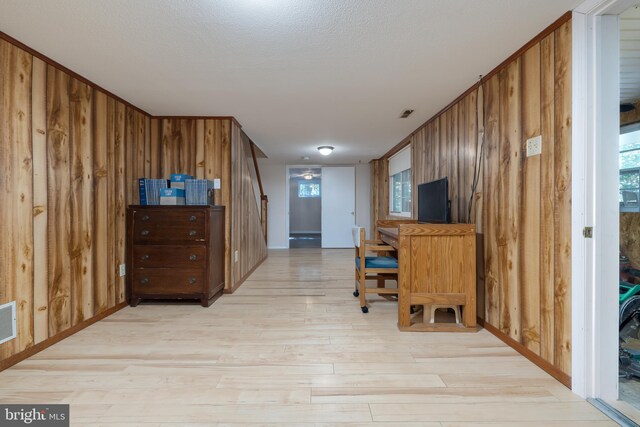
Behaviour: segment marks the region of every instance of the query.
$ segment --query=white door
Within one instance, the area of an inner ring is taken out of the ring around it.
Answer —
[[[352,228],[355,224],[355,167],[322,167],[321,196],[321,210],[322,248],[354,248],[352,237]]]

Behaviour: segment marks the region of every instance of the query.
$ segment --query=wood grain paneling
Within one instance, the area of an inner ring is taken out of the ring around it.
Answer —
[[[231,190],[233,197],[231,201],[232,208],[231,231],[232,275],[231,280],[234,287],[243,281],[253,268],[266,258],[267,252],[266,242],[262,233],[260,217],[260,206],[258,206],[248,162],[251,157],[250,151],[246,150],[250,143],[245,140],[246,136],[237,125],[233,122],[231,137]],[[234,260],[236,251],[238,255],[237,261]]]
[[[33,344],[33,212],[32,173],[31,96],[30,89],[31,85],[32,57],[14,46],[2,45],[0,52],[0,65],[2,101],[0,128],[0,140],[3,146],[2,155],[1,190],[2,194],[0,201],[4,212],[1,218],[3,238],[4,242],[0,260],[1,297],[7,299],[1,303],[16,300],[18,338],[7,343],[1,354],[4,358],[12,353],[21,351]]]
[[[127,144],[126,106],[105,93],[2,39],[0,45],[0,89],[3,99],[0,111],[1,181],[0,202],[1,232],[7,237],[0,246],[0,270],[2,277],[0,304],[16,300],[18,311],[18,338],[0,345],[0,358],[6,359],[30,352],[32,346],[51,341],[111,310],[124,298],[124,285],[116,273],[118,264],[124,261],[124,210],[127,193],[124,178],[127,168],[123,149]],[[134,134],[143,141],[143,151],[147,151],[148,118],[135,109],[140,124]]]
[[[32,134],[33,156],[33,218],[34,246],[34,301],[33,305],[34,327],[34,344],[38,344],[48,338],[48,313],[49,309],[48,292],[48,252],[47,239],[42,237],[47,235],[48,212],[47,207],[47,124],[46,100],[47,66],[41,59],[34,58],[32,72]]]
[[[474,201],[478,202],[470,220],[478,225],[481,242],[483,271],[478,272],[479,296],[484,296],[484,313],[478,313],[488,327],[508,342],[518,343],[518,349],[539,358],[541,366],[551,366],[567,378],[571,371],[571,312],[570,307],[571,257],[571,22],[566,15],[519,53],[490,73],[488,77],[406,138],[412,147],[412,175],[414,184],[449,176],[453,220],[467,221],[473,181],[473,168],[476,161],[481,171],[479,184]],[[402,145],[398,144],[383,158],[373,161],[374,220],[388,218],[387,168],[384,161]],[[526,157],[526,139],[537,135],[542,135],[542,155]],[[475,143],[477,132],[484,133],[481,162]],[[417,213],[414,199],[413,214]]]
[[[47,128],[48,176],[48,216],[49,220],[47,237],[49,246],[49,336],[55,335],[71,326],[71,259],[68,252],[70,245],[70,214],[69,210],[70,186],[70,161],[69,134],[70,130],[69,95],[69,77],[64,73],[48,65],[47,78]]]
[[[228,118],[215,119],[203,118],[164,118],[152,119],[150,125],[151,145],[159,144],[162,148],[159,166],[160,176],[150,176],[167,178],[171,173],[187,173],[198,177],[221,180],[221,189],[215,192],[216,204],[227,205],[225,227],[225,262],[226,268],[225,287],[228,292],[236,288],[246,277],[266,256],[266,247],[260,225],[259,210],[253,190],[252,179],[247,162],[248,153],[244,150],[242,131],[235,121]],[[238,250],[238,262],[235,261],[235,250]]]
[[[0,32],[0,230],[8,238],[0,240],[0,304],[17,300],[19,338],[0,345],[0,360],[18,361],[24,355],[32,354],[28,347],[53,342],[121,307],[125,297],[124,277],[118,275],[119,264],[125,264],[125,217],[127,204],[138,203],[138,177],[168,178],[171,173],[186,173],[208,179],[221,178],[222,188],[216,191],[216,204],[226,205],[226,286],[232,291],[266,256],[266,248],[242,142],[242,129],[233,117],[177,117],[155,118]],[[238,253],[238,263],[232,262],[231,244]],[[232,179],[237,181],[232,192]]]
[[[548,148],[543,150],[540,157],[540,191],[541,195],[540,226],[540,314],[540,355],[543,359],[553,363],[555,351],[554,316],[554,285],[555,281],[554,266],[554,228],[555,197],[554,186],[555,179],[554,168],[554,151],[549,143]],[[554,62],[555,38],[553,34],[543,39],[540,43],[541,57],[541,93],[541,134],[543,141],[555,142],[555,107],[554,103],[555,95],[555,79]]]
[[[524,157],[523,160],[520,222],[519,257],[519,270],[521,289],[519,306],[522,307],[521,341],[526,347],[538,354],[540,353],[540,235],[540,198],[540,156]],[[540,116],[541,112],[540,101],[540,45],[538,44],[526,51],[522,57],[522,141],[541,134],[540,125]]]
[[[93,292],[92,281],[93,257],[92,253],[93,209],[93,156],[91,140],[92,104],[92,89],[87,85],[74,79],[70,83],[70,136],[69,140],[70,154],[70,174],[71,181],[69,207],[71,229],[69,254],[71,261],[71,323],[74,325],[93,315]]]
[[[555,48],[554,52],[555,74],[555,133],[554,156],[555,182],[555,204],[554,219],[555,245],[554,250],[555,272],[554,318],[555,336],[555,363],[565,373],[571,373],[571,188],[571,79],[571,21],[555,31]]]
[[[500,106],[500,159],[499,166],[501,171],[498,182],[499,205],[498,212],[498,257],[500,289],[501,294],[500,303],[500,322],[499,329],[517,341],[520,341],[520,317],[518,275],[518,242],[520,230],[519,217],[519,207],[521,195],[521,186],[520,177],[522,162],[520,115],[521,110],[520,99],[520,58],[510,64],[499,74]]]

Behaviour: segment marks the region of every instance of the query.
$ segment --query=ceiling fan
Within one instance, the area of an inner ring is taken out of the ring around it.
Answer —
[[[290,176],[292,178],[303,178],[306,180],[310,180],[316,178],[320,178],[322,174],[308,170],[303,172],[297,173],[291,173]]]

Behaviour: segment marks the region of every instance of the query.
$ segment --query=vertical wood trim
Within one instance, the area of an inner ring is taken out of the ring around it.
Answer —
[[[231,213],[235,207],[231,202],[232,181],[231,180],[231,164],[232,160],[231,149],[231,127],[229,122],[225,121],[218,124],[218,128],[219,132],[217,141],[221,141],[221,174],[221,204],[228,206],[225,210],[225,259],[226,263],[225,280],[225,288],[230,289],[234,285],[233,276],[233,261],[231,249]]]
[[[205,179],[205,170],[206,166],[205,153],[205,125],[204,120],[196,120],[196,142],[195,140],[196,147],[195,162],[196,160],[195,171],[195,177],[198,179]]]
[[[554,157],[555,165],[555,246],[554,250],[555,268],[555,317],[554,321],[555,329],[555,365],[565,372],[571,372],[571,214],[571,59],[571,22],[568,22],[555,31],[555,124],[556,140]]]
[[[484,172],[485,176],[484,187],[484,192],[487,196],[485,202],[484,230],[485,278],[485,305],[486,315],[485,320],[492,325],[500,325],[500,283],[498,245],[498,221],[500,170],[500,149],[499,126],[500,109],[499,98],[499,79],[497,75],[485,83],[484,91],[486,99],[485,150]]]
[[[2,207],[8,210],[10,230],[3,238],[10,239],[11,245],[5,253],[4,268],[8,270],[6,287],[12,287],[11,294],[16,303],[17,338],[4,347],[12,348],[14,352],[22,351],[33,344],[34,333],[33,314],[33,193],[31,106],[32,98],[31,90],[32,56],[17,47],[10,45],[5,52],[3,64],[4,84],[3,110],[7,128],[5,143],[9,144],[11,162],[8,166],[7,180],[3,186],[8,195],[7,206]]]
[[[161,173],[161,156],[162,150],[161,121],[156,119],[150,119],[150,165],[149,176],[150,178],[159,179],[163,177]]]
[[[502,107],[500,116],[501,164],[499,224],[499,244],[501,295],[501,330],[517,341],[521,339],[519,283],[518,270],[519,212],[521,181],[522,157],[521,153],[520,78],[520,57],[499,74],[500,84],[500,103]]]
[[[135,111],[129,108],[125,108],[125,126],[123,143],[125,152],[125,158],[123,163],[125,176],[125,205],[133,204],[138,198],[138,192],[134,180],[134,175],[137,169],[136,156],[136,136]]]
[[[0,40],[0,206],[11,206],[11,200],[10,195],[6,190],[7,184],[11,178],[10,174],[11,160],[11,137],[9,133],[8,103],[6,102],[7,70],[9,65],[8,56],[9,44]],[[9,284],[10,272],[10,264],[9,254],[11,250],[9,239],[0,239],[0,303],[4,304],[12,300],[12,288]],[[0,209],[0,232],[4,235],[10,235],[10,226],[11,217],[9,209]],[[13,353],[13,342],[10,341],[0,345],[0,358],[4,359]]]
[[[92,130],[93,150],[93,171],[94,181],[93,193],[94,197],[93,216],[93,227],[94,232],[93,249],[93,263],[94,269],[92,278],[94,301],[94,315],[108,309],[109,265],[108,248],[109,244],[108,229],[109,208],[107,199],[108,195],[108,171],[107,148],[109,144],[107,130],[108,113],[107,108],[107,95],[95,90],[93,98],[93,126]]]
[[[143,135],[142,136],[144,139],[144,170],[140,177],[155,178],[155,175],[151,174],[152,165],[151,150],[152,152],[151,144],[152,146],[151,137],[151,120],[148,116],[140,115],[144,123]],[[152,145],[158,145],[156,142]]]
[[[116,265],[112,268],[117,269],[119,264],[125,264],[125,249],[126,195],[127,191],[126,172],[127,167],[125,162],[126,156],[125,152],[126,150],[125,142],[126,134],[126,106],[118,101],[115,106],[115,145],[114,149],[115,159],[115,216]],[[125,297],[124,293],[125,289],[124,282],[124,278],[116,274],[115,299],[116,304],[124,301]]]
[[[540,264],[539,260],[540,246],[540,202],[541,198],[540,187],[540,155],[526,157],[526,145],[520,150],[523,154],[523,172],[522,199],[520,227],[521,235],[519,251],[519,267],[521,291],[520,302],[522,309],[522,343],[536,354],[540,355]],[[526,140],[540,134],[540,90],[540,45],[538,44],[528,50],[522,57],[522,79],[521,83],[522,91],[522,141],[526,144]]]
[[[555,240],[554,223],[555,201],[555,171],[554,167],[555,135],[555,107],[554,82],[555,74],[554,67],[555,37],[552,33],[541,42],[541,133],[544,147],[540,157],[540,187],[541,197],[540,220],[540,286],[541,290],[540,303],[540,354],[542,358],[553,363],[555,356],[555,332],[554,327],[555,311],[554,302],[555,284],[554,256]]]
[[[33,214],[34,258],[33,264],[34,268],[34,299],[33,306],[34,328],[34,344],[38,344],[49,337],[48,324],[48,265],[47,226],[48,221],[47,200],[47,127],[46,99],[47,69],[46,64],[40,59],[34,58],[32,65],[32,133],[33,155]]]
[[[47,70],[47,141],[48,163],[48,218],[49,286],[49,335],[53,336],[71,327],[71,265],[67,250],[70,246],[70,214],[68,202],[70,196],[69,191],[70,176],[69,127],[70,120],[69,93],[69,76],[48,65]]]
[[[71,238],[69,255],[71,259],[72,315],[72,325],[79,323],[93,315],[93,289],[92,285],[93,273],[92,236],[93,214],[93,158],[91,136],[91,112],[92,92],[89,86],[72,78],[70,86],[70,114],[71,122],[69,143],[71,167],[71,190],[70,194]]]
[[[106,130],[107,134],[106,138],[107,146],[107,211],[109,214],[107,218],[107,240],[108,244],[107,251],[107,307],[113,307],[116,303],[116,284],[117,280],[116,276],[117,260],[117,239],[116,230],[117,216],[115,215],[117,202],[116,198],[117,186],[117,178],[118,174],[116,156],[116,140],[117,136],[116,123],[116,101],[111,98],[107,98],[107,118]]]

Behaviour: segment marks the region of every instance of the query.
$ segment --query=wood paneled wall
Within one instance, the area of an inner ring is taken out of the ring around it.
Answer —
[[[221,189],[216,191],[216,203],[227,206],[225,230],[225,252],[226,266],[225,289],[232,292],[267,255],[266,246],[260,225],[259,208],[256,203],[251,176],[247,162],[247,157],[250,153],[245,152],[241,127],[231,119],[166,118],[158,119],[153,118],[151,122],[151,147],[160,147],[158,155],[156,173],[147,176],[158,178],[167,178],[173,173],[187,173],[200,178],[212,179],[221,178]],[[238,262],[235,261],[235,250],[238,250]]]
[[[238,261],[231,263],[232,281],[234,288],[244,281],[247,276],[267,257],[267,247],[262,228],[260,216],[260,206],[258,205],[253,183],[253,176],[250,171],[249,164],[251,153],[248,148],[250,143],[240,128],[235,123],[232,125],[231,172],[232,207],[231,254],[238,252]]]
[[[242,140],[240,127],[233,118],[154,118],[0,32],[0,232],[4,237],[0,242],[0,304],[16,300],[18,337],[0,345],[0,370],[122,307],[125,302],[124,278],[119,277],[118,266],[125,261],[125,215],[127,205],[139,203],[137,179],[141,177],[166,178],[172,173],[188,173],[200,178],[221,178],[222,189],[216,191],[216,203],[226,205],[226,229],[227,288],[232,291],[267,255]],[[238,251],[238,263],[233,262],[232,247]]]
[[[571,233],[571,16],[566,16],[514,58],[412,134],[407,141],[412,147],[413,185],[448,176],[453,222],[475,222],[482,243],[484,269],[478,272],[479,296],[484,296],[479,315],[488,325],[552,366],[567,383],[571,370]],[[388,179],[387,156],[373,163],[373,200],[378,219],[388,217]],[[542,155],[526,157],[525,140],[542,134]],[[475,163],[480,171],[472,213],[468,216]],[[477,157],[478,149],[483,129],[485,137],[481,164]],[[413,200],[414,216],[418,204]]]
[[[146,165],[127,167],[127,158],[148,142],[149,119],[141,113],[6,41],[0,40],[0,207],[0,268],[0,304],[17,301],[18,338],[0,345],[0,361],[64,332],[113,308],[125,300],[124,281],[117,273],[119,264],[125,262],[125,204],[134,197],[130,176],[137,176],[137,170]]]

